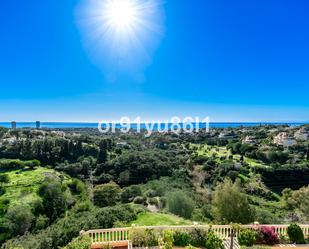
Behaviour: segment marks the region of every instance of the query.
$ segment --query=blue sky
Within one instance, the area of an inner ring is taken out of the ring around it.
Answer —
[[[142,67],[130,69],[117,65],[112,71],[103,64],[107,61],[94,59],[88,49],[84,33],[90,30],[80,30],[78,11],[81,1],[73,0],[26,0],[3,0],[0,4],[0,121],[31,121],[35,120],[50,121],[97,121],[103,119],[117,119],[123,116],[135,117],[140,116],[143,120],[164,119],[174,116],[209,116],[211,121],[309,121],[309,2],[305,0],[215,0],[165,0],[162,6],[164,12],[160,17],[165,30],[151,54],[151,60]],[[96,56],[105,58],[104,49],[100,49]]]

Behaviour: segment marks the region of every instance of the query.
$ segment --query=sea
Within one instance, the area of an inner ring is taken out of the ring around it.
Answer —
[[[309,123],[309,122],[209,122],[209,128],[226,128],[249,127],[260,126],[273,125],[286,125],[294,127],[304,125]],[[41,128],[58,129],[77,129],[88,128],[97,129],[99,124],[97,123],[73,122],[41,122],[40,125]],[[17,122],[16,125],[17,128],[36,128],[36,122]],[[170,123],[167,124],[163,123],[161,124],[155,123],[153,125],[153,130],[163,129],[167,126],[170,127],[174,124]],[[11,122],[0,122],[0,127],[11,128]],[[193,127],[204,128],[206,127],[206,123],[193,123]],[[141,123],[140,126],[141,129],[146,129],[149,124]],[[129,125],[131,129],[137,129],[138,125],[133,123]],[[115,124],[116,129],[124,127],[120,124]],[[185,126],[185,124],[180,124],[181,128]]]

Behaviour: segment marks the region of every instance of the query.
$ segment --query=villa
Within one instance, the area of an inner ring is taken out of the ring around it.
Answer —
[[[293,137],[289,136],[290,135],[286,132],[280,132],[276,137],[275,135],[273,142],[275,143],[273,144],[280,145],[286,147],[292,146],[296,144],[297,143],[296,141]]]
[[[307,141],[309,138],[309,128],[305,127],[302,127],[302,128],[297,131],[296,131],[294,135],[295,139],[302,141]]]
[[[231,139],[235,138],[235,134],[232,132],[224,130],[225,131],[223,131],[219,134],[219,138],[222,139]]]
[[[253,136],[247,136],[243,139],[242,143],[245,144],[249,144],[253,145],[257,143],[257,141],[255,137]]]

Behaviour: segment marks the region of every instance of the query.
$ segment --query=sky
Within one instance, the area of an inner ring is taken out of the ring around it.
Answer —
[[[136,35],[142,38],[142,42],[133,49],[127,43],[126,59],[120,58],[115,44],[117,37],[105,38],[105,42],[93,42],[90,38],[96,30],[89,25],[85,28],[84,21],[86,10],[95,1],[106,0],[26,0],[1,0],[0,8],[0,121],[66,121],[93,122],[101,120],[119,120],[123,115],[132,118],[139,117],[146,121],[150,120],[169,119],[174,116],[210,117],[210,121],[224,122],[257,121],[286,121],[290,122],[309,121],[309,1],[305,0],[193,0],[166,0],[160,3],[153,21],[160,27],[160,32],[149,30],[142,35],[142,31],[138,30]],[[147,60],[139,55],[147,51]],[[95,25],[101,25],[101,19]]]

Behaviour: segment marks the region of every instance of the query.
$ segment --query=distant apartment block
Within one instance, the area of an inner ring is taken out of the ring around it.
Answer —
[[[16,129],[17,127],[17,123],[14,121],[11,122],[11,127],[12,129]]]

